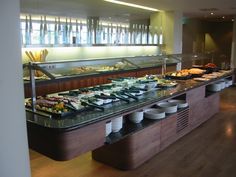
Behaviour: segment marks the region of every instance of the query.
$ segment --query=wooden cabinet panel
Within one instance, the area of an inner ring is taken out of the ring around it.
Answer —
[[[218,111],[219,113],[219,109],[220,97],[219,93],[215,93],[209,96],[205,99],[205,108],[208,108],[204,111],[205,113],[205,120],[207,120],[217,113]]]
[[[188,91],[186,94],[186,100],[190,106],[200,101],[204,98],[205,98],[205,86],[201,86],[201,87],[196,88]]]
[[[168,146],[173,143],[176,139],[176,127],[177,123],[176,120],[177,114],[173,114],[173,115],[168,117],[168,118],[162,120],[161,123],[161,150],[165,149]]]
[[[29,147],[55,160],[63,161],[65,160],[69,160],[81,154],[95,149],[102,146],[105,141],[105,122],[98,122],[100,123],[93,124],[74,130],[66,132],[59,132],[48,129],[43,128],[39,126],[28,123],[27,127],[28,131]]]
[[[142,130],[129,136],[126,138],[116,143],[110,145],[106,145],[93,151],[92,154],[93,159],[110,165],[117,168],[122,169],[133,169],[144,163],[145,161],[149,159],[154,155],[158,153],[160,149],[160,131],[161,123],[159,122],[149,126]]]
[[[198,126],[203,122],[204,122],[205,112],[206,111],[205,106],[205,99],[202,99],[200,100],[194,104],[190,105],[190,125],[193,129],[194,128]]]

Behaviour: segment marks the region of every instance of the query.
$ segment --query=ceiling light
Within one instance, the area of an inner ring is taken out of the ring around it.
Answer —
[[[212,12],[209,14],[214,15],[214,13]]]
[[[226,17],[223,16],[222,18],[224,19]]]
[[[160,11],[160,10],[153,8],[152,8],[145,6],[135,4],[131,3],[124,2],[116,0],[104,0],[104,1],[113,3],[127,6],[138,8],[147,10],[152,11]]]
[[[234,19],[231,20],[234,21]]]

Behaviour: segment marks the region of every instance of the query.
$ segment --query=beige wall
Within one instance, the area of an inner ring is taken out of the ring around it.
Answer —
[[[167,53],[168,54],[178,53],[182,53],[182,13],[180,12],[167,11],[163,11],[151,15],[150,20],[150,24],[153,26],[163,27],[162,28],[164,38],[163,43],[164,43],[163,52]]]

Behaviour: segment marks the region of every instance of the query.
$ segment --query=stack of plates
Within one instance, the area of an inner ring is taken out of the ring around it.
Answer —
[[[131,113],[128,117],[131,122],[136,123],[140,123],[143,119],[144,112],[142,111],[136,111],[138,112]]]
[[[161,119],[165,118],[165,112],[162,110],[153,108],[149,108],[149,109],[144,110],[144,117],[148,119]]]
[[[112,131],[112,122],[110,121],[106,123],[105,132],[106,132],[106,136],[108,136]]]
[[[176,103],[164,102],[160,102],[162,103],[158,103],[157,106],[166,113],[173,113],[177,112],[177,104]]]
[[[113,133],[118,132],[119,132],[123,125],[123,117],[122,116],[117,118],[116,118],[111,121],[112,125],[112,132],[115,132]]]
[[[188,104],[185,100],[180,100],[172,99],[167,101],[170,103],[174,103],[178,105],[176,106],[179,108],[185,108],[189,105]]]
[[[225,79],[225,86],[227,87],[232,86],[233,82],[232,80]]]
[[[226,86],[225,81],[221,81],[219,82],[221,85],[221,90],[225,88]]]
[[[221,83],[213,83],[215,84],[208,85],[207,88],[208,91],[216,92],[221,90]]]

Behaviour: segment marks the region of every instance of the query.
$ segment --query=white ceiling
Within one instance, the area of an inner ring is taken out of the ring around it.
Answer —
[[[42,14],[62,16],[81,17],[92,16],[98,16],[106,18],[111,17],[114,19],[131,19],[148,18],[152,12],[148,11],[120,5],[113,4],[102,0],[21,0],[21,13],[29,13]],[[223,16],[221,15],[230,16],[236,16],[236,0],[124,0],[122,1],[148,6],[162,10],[178,11],[182,11],[186,17],[204,17],[209,16],[210,12],[213,10],[215,14],[214,17]]]

